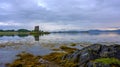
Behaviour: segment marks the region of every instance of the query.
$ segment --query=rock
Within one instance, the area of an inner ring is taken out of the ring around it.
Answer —
[[[91,61],[89,62],[84,66],[82,67],[120,67],[120,65],[118,64],[107,64],[99,62],[95,62]]]
[[[120,59],[120,45],[112,45],[108,46],[99,44],[93,44],[93,45],[86,47],[80,50],[76,50],[74,53],[70,54],[67,55],[62,58],[65,59],[66,59],[76,63],[78,63],[79,67],[84,67],[84,65],[89,65],[86,67],[93,67],[93,65],[96,65],[96,67],[111,67],[108,65],[103,64],[99,63],[96,63],[94,64],[88,61],[93,60],[100,58],[115,58]]]
[[[120,45],[116,45],[115,48],[116,48],[116,52],[115,57],[119,59],[120,59]]]
[[[109,64],[97,63],[90,62],[86,64],[86,67],[111,67]]]
[[[81,64],[87,62],[89,60],[91,60],[95,58],[98,58],[99,56],[98,52],[99,52],[101,45],[97,44],[93,45],[95,46],[91,46],[81,49],[83,50],[78,50],[71,54],[66,56],[66,58],[72,60],[74,62],[79,62]]]
[[[40,63],[44,64],[49,63],[49,62],[41,58],[39,60]]]
[[[100,57],[115,57],[115,56],[117,52],[116,47],[115,49],[115,45],[107,46],[103,45],[102,47],[101,45]]]

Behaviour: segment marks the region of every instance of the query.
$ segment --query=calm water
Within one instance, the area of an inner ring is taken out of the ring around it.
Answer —
[[[16,60],[16,55],[24,51],[30,53],[34,54],[35,55],[43,55],[48,54],[53,51],[50,49],[57,48],[60,46],[65,44],[69,46],[71,42],[72,43],[77,43],[78,45],[74,47],[81,49],[82,47],[81,48],[80,44],[84,44],[87,45],[85,44],[96,43],[116,43],[120,44],[120,34],[114,33],[105,33],[97,34],[99,33],[95,34],[81,33],[68,33],[70,34],[66,33],[52,33],[48,35],[38,36],[30,36],[32,35],[26,36],[0,36],[0,45],[3,45],[0,48],[0,67],[4,67],[5,63],[9,63],[13,61],[15,58]]]
[[[0,43],[13,42],[30,42],[28,41],[32,42],[36,42],[47,43],[67,43],[76,42],[74,43],[78,42],[76,43],[85,42],[97,43],[100,42],[109,42],[120,43],[120,34],[114,33],[98,33],[94,34],[84,33],[52,33],[48,35],[36,36],[27,35],[29,36],[0,36]]]

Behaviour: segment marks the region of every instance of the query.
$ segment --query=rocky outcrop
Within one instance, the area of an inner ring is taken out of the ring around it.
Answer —
[[[99,44],[94,44],[90,46],[82,49],[83,50],[76,50],[74,53],[66,55],[63,57],[63,60],[67,59],[68,60],[73,62],[78,63],[78,67],[95,67],[92,65],[95,65],[95,64],[94,64],[90,61],[93,60],[100,58],[115,58],[120,59],[120,45],[116,45],[118,44],[108,46]],[[109,65],[99,63],[96,63],[96,65],[96,67],[112,67],[108,64]]]

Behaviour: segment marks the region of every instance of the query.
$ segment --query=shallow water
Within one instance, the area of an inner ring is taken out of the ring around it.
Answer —
[[[82,44],[87,45],[85,44],[100,43],[113,44],[115,43],[120,44],[120,34],[114,33],[100,33],[95,34],[81,33],[52,33],[48,35],[38,36],[30,36],[32,35],[26,36],[1,36],[0,39],[0,46],[2,45],[2,47],[0,47],[0,63],[0,67],[4,67],[5,63],[9,63],[13,61],[15,58],[16,60],[16,55],[22,52],[26,52],[31,53],[35,55],[44,55],[48,54],[53,51],[50,49],[54,48],[57,48],[62,45],[64,45],[64,44],[69,46],[71,43],[75,43],[79,44],[77,46],[73,46],[79,49],[83,48],[80,45]]]

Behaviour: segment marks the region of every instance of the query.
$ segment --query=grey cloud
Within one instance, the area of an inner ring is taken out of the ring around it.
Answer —
[[[101,23],[106,24],[110,23],[111,24],[113,23],[117,25],[120,23],[120,0],[87,0],[0,0],[0,22],[11,21],[13,21],[19,23],[34,23],[36,20],[41,21],[37,23],[52,23],[50,22],[57,24],[55,23],[60,23],[64,25],[65,24],[69,24],[78,25],[82,27],[87,24],[91,23],[90,25],[97,26],[97,23]],[[110,26],[105,26],[108,27]]]

